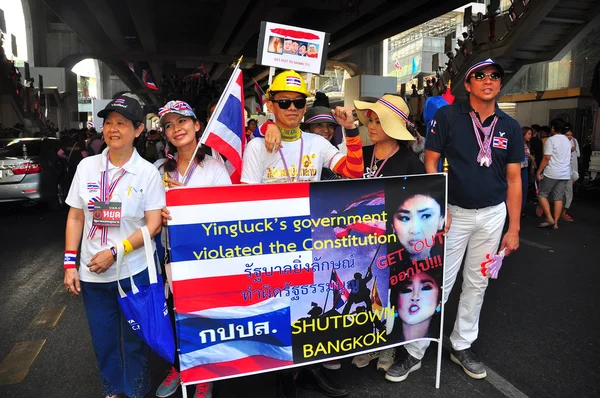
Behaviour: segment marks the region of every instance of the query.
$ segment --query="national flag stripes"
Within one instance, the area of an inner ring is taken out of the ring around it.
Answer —
[[[301,87],[301,79],[297,77],[291,76],[287,77],[286,78],[286,85],[290,86],[294,86]]]
[[[501,149],[507,149],[507,147],[508,139],[503,137],[493,137],[493,147]]]
[[[234,71],[210,119],[202,136],[200,143],[208,146],[214,151],[226,157],[228,161],[232,166],[231,179],[234,184],[240,184],[242,164],[242,158],[246,143],[245,132],[244,97],[243,91],[244,85],[242,72],[238,65]]]
[[[243,185],[223,187],[173,189],[167,193],[167,204],[173,218],[169,225],[169,240],[171,248],[173,291],[176,311],[182,381],[190,383],[292,365],[290,296],[283,294],[286,288],[314,283],[314,274],[306,270],[283,273],[284,264],[300,265],[312,262],[312,251],[304,249],[302,243],[311,236],[311,229],[294,233],[293,222],[310,218],[309,183],[296,183],[283,188],[277,185],[261,186]],[[264,242],[278,241],[283,245],[297,244],[297,251],[277,253]]]

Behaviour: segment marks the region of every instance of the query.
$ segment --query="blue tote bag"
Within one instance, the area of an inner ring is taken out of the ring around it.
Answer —
[[[174,363],[174,358],[176,349],[173,329],[169,316],[169,312],[165,297],[163,281],[161,275],[157,275],[152,242],[148,229],[145,225],[141,228],[144,239],[144,244],[150,284],[148,285],[136,286],[126,261],[125,265],[129,272],[132,291],[125,293],[118,282],[118,288],[120,296],[118,300],[122,311],[130,326],[150,347],[155,352],[170,363]],[[117,252],[117,267],[118,281],[120,280],[120,272],[124,254],[124,249],[122,245],[118,245]]]

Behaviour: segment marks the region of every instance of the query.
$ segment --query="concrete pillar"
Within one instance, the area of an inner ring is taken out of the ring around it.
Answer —
[[[381,76],[383,73],[383,42],[379,42],[353,54],[341,61],[346,62],[351,62],[359,66],[360,74],[369,75],[376,75]]]

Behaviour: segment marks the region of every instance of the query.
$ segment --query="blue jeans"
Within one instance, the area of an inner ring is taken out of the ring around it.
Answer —
[[[86,310],[89,327],[102,383],[103,394],[107,396],[123,393],[132,398],[144,397],[150,390],[150,357],[151,351],[148,345],[136,335],[123,316],[117,299],[119,296],[117,282],[99,283],[81,282],[83,300]],[[148,272],[145,270],[133,277],[137,286],[149,284]],[[131,291],[131,286],[129,278],[121,279],[121,285],[124,291]]]
[[[522,213],[524,212],[527,200],[528,192],[528,167],[525,167],[521,168],[522,190]]]

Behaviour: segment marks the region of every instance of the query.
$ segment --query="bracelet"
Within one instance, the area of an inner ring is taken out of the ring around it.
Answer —
[[[134,249],[131,243],[128,239],[125,239],[122,243],[124,246],[124,250],[125,250],[124,254],[127,254],[131,253]]]
[[[113,258],[113,259],[116,263],[117,259],[117,250],[114,245],[110,248]]]
[[[64,269],[72,269],[76,268],[76,263],[77,251],[73,251],[67,250],[64,254]]]

